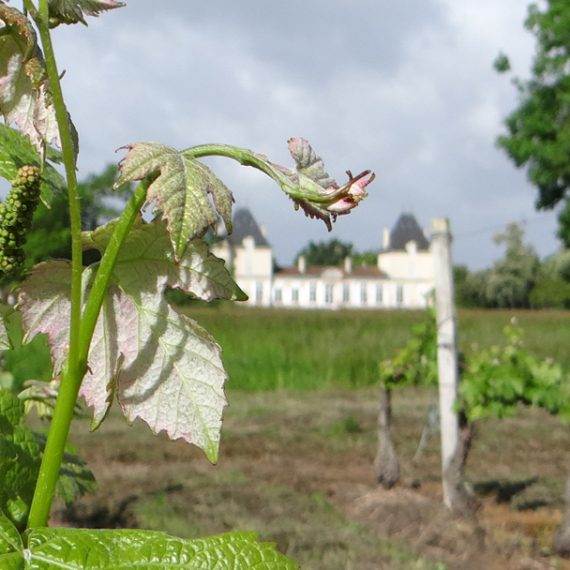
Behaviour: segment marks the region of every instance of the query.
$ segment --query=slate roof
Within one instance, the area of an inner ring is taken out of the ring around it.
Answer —
[[[417,245],[417,250],[424,251],[429,249],[429,243],[418,223],[412,214],[402,214],[397,221],[390,234],[390,241],[388,251],[404,251],[407,243],[411,241],[415,241]]]
[[[260,247],[270,247],[269,243],[263,235],[257,223],[248,209],[240,209],[235,212],[233,220],[233,232],[228,238],[229,244],[236,246],[241,245],[243,241],[246,237],[251,236],[254,240],[255,246]]]

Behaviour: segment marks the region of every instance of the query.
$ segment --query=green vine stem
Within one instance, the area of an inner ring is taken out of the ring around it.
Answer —
[[[188,148],[182,151],[182,154],[194,158],[213,156],[221,156],[233,159],[243,165],[253,167],[263,172],[272,178],[281,186],[282,190],[294,199],[303,200],[309,200],[314,204],[329,204],[342,196],[346,194],[346,187],[341,187],[326,193],[312,180],[306,177],[302,189],[284,172],[275,165],[269,162],[267,158],[250,150],[222,144],[206,144]]]
[[[80,362],[86,365],[90,346],[96,324],[120,249],[133,225],[145,201],[148,188],[150,181],[146,180],[138,185],[120,217],[102,258],[84,309],[81,332],[79,354]]]
[[[72,249],[70,336],[68,357],[62,371],[60,389],[48,435],[28,520],[28,528],[47,526],[52,502],[80,386],[87,369],[87,359],[93,332],[119,250],[145,200],[147,185],[143,183],[138,187],[118,222],[108,247],[104,254],[85,308],[85,321],[81,318],[82,298],[82,247],[80,197],[78,193],[76,171],[76,157],[69,119],[63,96],[48,24],[48,0],[40,0],[38,12],[31,0],[25,0],[26,7],[33,16],[39,31],[44,51],[47,72],[62,144],[62,152],[67,181]]]
[[[72,260],[71,281],[71,305],[69,349],[67,361],[62,373],[60,393],[44,454],[28,523],[30,527],[46,526],[52,499],[55,488],[75,402],[75,397],[84,371],[79,366],[79,338],[81,319],[82,294],[81,290],[82,270],[81,216],[76,173],[76,155],[67,111],[64,100],[48,23],[49,15],[48,0],[40,0],[38,11],[30,0],[26,0],[25,5],[34,18],[39,32],[44,53],[47,74],[61,139],[63,160],[67,183],[70,220]]]

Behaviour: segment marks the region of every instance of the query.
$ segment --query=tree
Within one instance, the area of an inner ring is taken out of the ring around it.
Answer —
[[[566,204],[559,218],[559,237],[570,247],[570,32],[570,2],[566,0],[547,0],[541,3],[542,11],[538,4],[530,4],[525,26],[535,36],[537,44],[530,79],[525,81],[515,78],[514,83],[520,98],[518,106],[504,121],[508,132],[498,138],[498,146],[503,148],[517,167],[525,167],[530,181],[538,190],[537,209],[551,209],[562,201]],[[501,54],[494,63],[498,72],[510,71],[509,59]]]
[[[502,308],[529,307],[529,295],[536,280],[539,262],[536,252],[532,246],[523,243],[524,231],[517,223],[510,223],[503,232],[494,236],[494,243],[506,245],[505,257],[495,263],[489,274],[486,289],[486,295],[490,303],[494,306]]]
[[[375,266],[377,263],[377,252],[373,250],[368,250],[360,252],[356,251],[351,243],[343,242],[337,239],[332,239],[328,241],[315,242],[311,241],[296,255],[295,259],[298,260],[301,256],[305,257],[307,265],[327,265],[334,266],[341,265],[346,257],[351,257],[353,266],[357,267],[364,266]]]
[[[468,274],[463,280],[461,290],[463,306],[475,306],[495,308],[513,308],[530,306],[530,293],[534,286],[538,275],[539,259],[533,247],[524,243],[523,238],[524,232],[519,225],[512,223],[507,226],[504,232],[496,235],[494,239],[497,244],[504,244],[506,248],[504,257],[495,263],[492,268]]]
[[[543,261],[539,269],[536,283],[529,297],[530,303],[533,308],[570,308],[570,250],[562,250]]]
[[[472,289],[470,281],[471,275],[467,266],[462,264],[453,266],[453,273],[455,297],[455,304],[459,307],[476,307],[480,305],[477,299],[477,288]]]
[[[353,245],[349,243],[343,242],[335,238],[328,241],[323,241],[316,243],[312,241],[297,254],[296,259],[304,255],[307,265],[340,265],[345,259],[353,254]]]
[[[355,267],[368,266],[375,266],[377,263],[378,255],[377,251],[371,250],[360,252],[353,252],[352,257],[352,262]]]
[[[486,288],[490,271],[489,269],[472,272],[467,274],[463,283],[460,282],[460,286],[457,291],[456,296],[459,306],[466,307],[491,307],[490,303],[486,293]]]

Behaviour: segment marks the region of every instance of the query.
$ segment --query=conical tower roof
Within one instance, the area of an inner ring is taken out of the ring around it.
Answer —
[[[391,231],[390,236],[389,250],[405,250],[407,242],[415,241],[418,250],[429,250],[429,243],[417,221],[412,214],[402,214]]]
[[[257,247],[270,247],[268,242],[262,233],[250,210],[241,208],[235,212],[233,220],[233,232],[228,238],[229,243],[235,246],[241,245],[244,239],[249,236],[253,238],[254,242]]]

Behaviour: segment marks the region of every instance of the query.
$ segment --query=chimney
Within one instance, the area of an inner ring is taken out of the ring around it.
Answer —
[[[348,274],[352,273],[352,258],[349,256],[347,256],[344,260],[344,270],[346,274]]]
[[[298,259],[297,262],[297,266],[299,273],[304,274],[306,271],[306,261],[305,257],[301,255]]]
[[[408,254],[415,254],[417,251],[417,243],[413,240],[410,241],[405,244],[405,248]]]
[[[390,246],[390,232],[389,228],[385,227],[383,230],[383,235],[382,248],[383,250],[387,250]]]
[[[267,238],[267,228],[266,224],[262,224],[260,225],[259,226],[260,232],[264,238]]]

